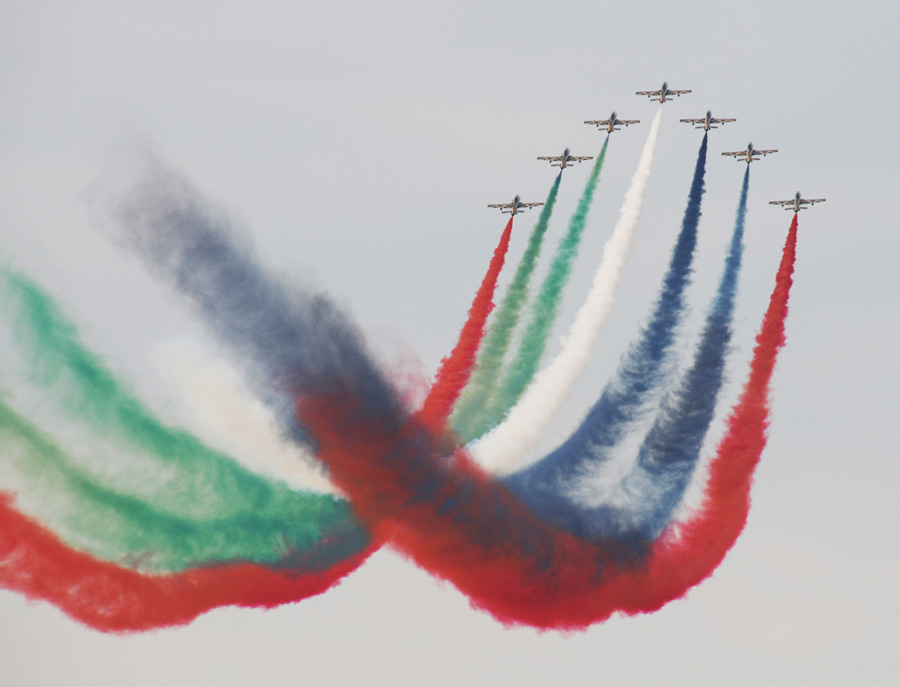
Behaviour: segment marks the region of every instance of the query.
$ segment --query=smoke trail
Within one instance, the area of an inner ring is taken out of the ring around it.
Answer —
[[[730,417],[727,432],[713,461],[703,506],[687,523],[668,531],[642,555],[608,540],[587,541],[551,527],[495,480],[490,479],[460,448],[449,463],[438,456],[433,439],[422,425],[412,422],[399,428],[365,420],[352,400],[336,395],[300,399],[300,409],[338,486],[351,497],[356,510],[371,528],[432,574],[447,580],[469,596],[473,605],[489,612],[504,623],[523,623],[543,628],[576,629],[601,621],[618,611],[632,614],[653,611],[681,595],[713,572],[740,533],[746,520],[753,471],[764,447],[768,413],[768,389],[778,351],[784,344],[784,328],[796,243],[796,218],[787,240],[774,291],[755,347],[749,380]]]
[[[241,497],[242,509],[235,507],[226,512],[217,512],[214,502],[201,516],[177,516],[154,503],[111,490],[73,460],[43,432],[0,401],[0,443],[3,447],[3,483],[12,478],[24,511],[51,528],[69,546],[99,558],[146,571],[171,572],[220,561],[241,561],[279,565],[285,557],[316,550],[319,558],[306,561],[320,570],[363,550],[369,545],[368,535],[354,522],[346,503],[336,498],[313,497],[243,478],[247,493]],[[206,490],[197,490],[193,498],[202,506],[210,499]],[[171,498],[162,490],[158,500],[167,501]]]
[[[517,354],[507,369],[479,428],[478,437],[496,426],[516,403],[534,376],[546,348],[548,338],[556,320],[563,290],[568,280],[586,225],[587,218],[606,154],[608,136],[596,161],[575,212],[570,221],[568,232],[560,241],[553,262],[531,309],[531,319],[522,337]]]
[[[197,433],[198,438],[228,455],[242,465],[265,478],[283,482],[296,491],[313,491],[325,494],[335,493],[322,465],[310,452],[285,439],[270,410],[252,395],[238,372],[221,357],[216,350],[196,339],[179,337],[154,346],[150,358],[154,369],[167,388],[166,401],[173,409],[173,415]]]
[[[513,332],[519,321],[520,311],[528,295],[530,280],[536,266],[546,232],[555,204],[561,180],[561,172],[555,178],[529,240],[527,248],[502,301],[496,312],[478,354],[475,370],[455,407],[450,419],[453,427],[464,443],[482,434],[485,430],[482,426],[484,422],[495,424],[485,413],[485,409],[492,397]]]
[[[539,462],[510,476],[506,483],[541,514],[565,528],[587,536],[596,536],[606,519],[592,509],[599,507],[598,490],[594,485],[610,458],[610,451],[620,444],[626,433],[638,419],[648,413],[674,371],[671,359],[676,335],[686,313],[685,292],[690,283],[703,195],[708,137],[704,135],[698,154],[680,232],[652,314],[637,340],[629,347],[612,378],[577,430],[557,449]]]
[[[296,491],[311,491],[330,494],[335,493],[323,467],[310,452],[285,439],[269,409],[252,395],[238,372],[207,345],[202,345],[197,339],[179,338],[155,346],[151,353],[153,367],[168,388],[167,401],[176,405],[173,414],[195,430],[200,438],[230,456],[248,469],[269,479],[283,482]]]
[[[504,422],[473,446],[473,454],[481,464],[496,472],[509,472],[526,464],[528,451],[533,448],[552,417],[590,361],[596,341],[611,312],[622,269],[630,251],[633,235],[640,217],[644,197],[649,180],[660,127],[661,109],[655,117],[612,236],[604,246],[602,261],[595,275],[592,288],[569,330],[562,350],[552,363],[540,372]]]
[[[0,586],[23,594],[30,599],[48,601],[76,620],[100,631],[121,633],[140,631],[188,623],[199,615],[221,606],[235,606],[268,608],[297,601],[324,592],[359,565],[369,552],[358,553],[326,570],[295,573],[307,567],[302,560],[286,560],[286,570],[272,570],[249,563],[203,567],[169,575],[147,575],[90,557],[67,547],[53,534],[12,508],[12,495],[0,493]]]
[[[356,524],[345,501],[331,496],[293,491],[282,484],[269,482],[245,469],[221,453],[211,450],[187,433],[165,427],[129,393],[96,356],[82,346],[76,328],[63,316],[55,302],[25,277],[0,270],[0,290],[13,322],[14,343],[21,348],[28,378],[42,391],[41,402],[62,402],[65,417],[55,419],[57,425],[74,421],[77,434],[87,429],[88,463],[96,451],[104,460],[86,464],[0,400],[0,432],[5,450],[0,472],[12,477],[20,498],[31,514],[50,524],[70,545],[107,560],[136,560],[146,569],[170,571],[217,560],[276,561],[288,552],[310,549],[328,540],[322,566],[368,547],[367,534]]]
[[[365,352],[359,332],[324,295],[289,288],[260,271],[250,246],[236,244],[233,224],[223,213],[212,210],[186,180],[157,161],[148,161],[144,177],[109,208],[114,227],[124,244],[141,256],[157,275],[187,297],[213,333],[241,367],[253,393],[274,411],[281,430],[298,442],[309,447],[309,438],[296,418],[294,397],[308,390],[339,392],[367,400],[366,407],[378,418],[402,417],[394,392]]]
[[[450,355],[443,359],[435,380],[420,411],[423,420],[431,426],[436,428],[444,426],[456,400],[469,379],[476,360],[476,355],[484,334],[486,321],[494,305],[492,301],[499,275],[504,263],[509,244],[513,223],[513,216],[511,215],[492,258],[487,272],[470,308],[467,320],[461,332],[457,343]]]

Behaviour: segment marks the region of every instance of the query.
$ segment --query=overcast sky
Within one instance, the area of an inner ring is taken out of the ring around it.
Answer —
[[[487,203],[543,200],[554,176],[538,155],[596,155],[604,137],[581,122],[611,113],[643,122],[613,136],[585,238],[558,327],[563,334],[588,287],[657,106],[633,93],[668,83],[694,92],[665,106],[658,153],[632,260],[626,268],[620,298],[590,369],[541,447],[549,450],[577,424],[650,307],[680,223],[700,135],[677,120],[712,113],[739,121],[712,133],[695,284],[691,291],[694,330],[721,271],[744,166],[718,154],[753,145],[780,151],[752,166],[745,256],[727,401],[736,397],[773,282],[790,215],[766,203],[801,193],[829,201],[802,215],[787,342],[775,373],[771,437],[757,475],[748,527],[715,575],[682,599],[647,617],[615,619],[572,636],[504,628],[395,553],[380,552],[326,595],[269,612],[228,609],[209,613],[186,628],[121,639],[86,630],[47,605],[0,591],[0,685],[299,684],[546,684],[796,685],[893,684],[900,664],[896,657],[900,510],[894,430],[900,397],[896,186],[900,14],[893,3],[749,2],[518,2],[491,0],[346,2],[54,2],[3,0],[0,7],[0,218],[3,258],[25,268],[58,296],[97,349],[163,414],[170,406],[153,360],[157,348],[176,337],[203,335],[186,309],[93,226],[88,208],[94,186],[147,150],[179,169],[244,227],[268,266],[333,295],[362,324],[374,348],[389,363],[414,358],[428,375],[452,345],[505,222]],[[578,199],[588,169],[567,169],[547,244],[552,249]],[[536,216],[518,216],[509,261],[515,265]]]

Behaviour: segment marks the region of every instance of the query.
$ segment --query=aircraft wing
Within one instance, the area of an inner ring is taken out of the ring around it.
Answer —
[[[704,124],[706,119],[681,119],[680,122],[686,123],[697,124]],[[717,122],[722,120],[711,119],[710,122]]]
[[[537,158],[538,160],[551,161],[559,161],[561,160],[561,156],[541,156]]]
[[[641,121],[639,120],[618,120],[617,124],[622,124],[627,126],[627,125],[639,123]]]
[[[727,152],[720,153],[724,156],[731,156],[735,157],[742,156],[746,155],[746,150],[743,151]],[[756,151],[754,152],[758,152],[760,151]]]
[[[770,150],[754,150],[753,153],[756,154],[764,155],[764,156],[771,153],[777,153],[778,151],[777,149],[774,149]]]
[[[658,96],[660,95],[660,91],[658,90],[656,91],[639,91],[635,93],[638,95],[654,96]]]
[[[783,201],[771,201],[768,203],[774,205],[787,206],[791,206],[794,204],[794,200],[787,200]]]
[[[520,203],[520,207],[530,208],[539,206],[543,206],[543,202],[536,202],[532,203]]]
[[[734,122],[737,120],[733,118],[712,118],[710,121],[713,123],[723,123]]]
[[[606,126],[609,124],[609,120],[593,120],[589,121],[585,121],[584,123],[590,125],[602,126]]]
[[[672,89],[668,90],[668,94],[677,95],[685,94],[693,92],[690,90],[670,90]]]
[[[576,161],[578,162],[588,160],[592,160],[593,158],[594,157],[584,156],[570,156],[569,159],[571,161]]]
[[[821,202],[825,202],[826,199],[809,199],[805,201],[810,204],[813,204]]]
[[[505,204],[490,204],[486,207],[491,208],[511,208],[512,204],[511,203],[507,203]]]

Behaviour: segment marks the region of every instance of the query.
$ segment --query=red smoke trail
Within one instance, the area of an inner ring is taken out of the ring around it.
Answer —
[[[120,633],[140,631],[188,623],[202,613],[227,605],[268,608],[300,600],[324,592],[359,565],[372,551],[365,551],[324,571],[293,576],[289,571],[282,573],[254,564],[238,563],[199,568],[175,574],[144,574],[103,561],[67,547],[55,535],[13,508],[11,495],[0,492],[0,587],[20,592],[28,598],[48,601],[73,618],[97,630]]]
[[[511,215],[492,258],[487,272],[470,308],[467,319],[461,331],[457,344],[451,353],[443,359],[432,386],[419,413],[419,417],[429,426],[436,429],[444,427],[456,401],[469,379],[476,361],[477,352],[485,332],[486,321],[494,306],[493,297],[499,275],[504,263],[510,240],[513,222]]]
[[[435,438],[415,419],[397,426],[366,419],[366,413],[347,398],[300,399],[300,412],[320,445],[320,456],[329,467],[336,484],[351,498],[354,508],[379,541],[387,541],[433,574],[449,581],[469,596],[473,605],[488,611],[503,623],[523,623],[542,628],[580,629],[620,612],[631,614],[652,611],[683,595],[712,572],[737,539],[746,521],[752,476],[765,445],[768,420],[768,390],[778,351],[785,344],[784,329],[796,247],[796,217],[789,232],[771,300],[754,351],[749,379],[729,419],[727,431],[711,464],[704,505],[676,534],[669,530],[643,555],[606,541],[586,541],[549,526],[459,449],[451,459],[442,459]]]

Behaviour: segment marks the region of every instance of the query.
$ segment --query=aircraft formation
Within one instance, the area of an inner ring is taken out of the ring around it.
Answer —
[[[738,161],[743,161],[749,164],[771,154],[777,153],[778,149],[755,149],[752,143],[748,143],[746,150],[722,152],[722,156],[729,156]],[[736,122],[735,118],[714,118],[710,110],[703,118],[683,118],[679,122],[691,124],[695,129],[707,132],[727,123]],[[635,95],[642,95],[662,103],[668,102],[681,95],[692,93],[690,89],[675,90],[669,88],[667,82],[663,82],[659,89],[648,91],[637,91]],[[605,130],[610,134],[632,124],[637,124],[641,120],[623,120],[619,118],[614,110],[606,120],[585,120],[585,124],[597,126],[598,130]],[[559,167],[561,171],[576,162],[594,159],[590,157],[579,157],[570,154],[570,149],[566,148],[561,156],[550,157],[542,156],[536,159],[550,162],[552,166]],[[517,194],[512,203],[487,205],[491,208],[501,208],[502,213],[516,214],[524,209],[542,205],[542,203],[523,203]],[[794,199],[786,201],[771,201],[770,205],[781,205],[786,209],[793,209],[795,213],[809,205],[825,201],[825,199],[802,200],[798,191]]]

